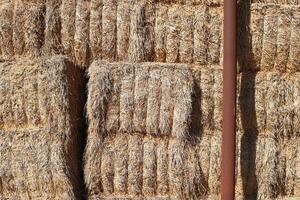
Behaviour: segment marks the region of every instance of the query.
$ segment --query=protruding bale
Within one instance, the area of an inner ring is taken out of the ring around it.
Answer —
[[[78,192],[82,189],[80,183],[80,148],[77,148],[80,143],[81,138],[80,133],[82,127],[81,114],[83,109],[82,94],[83,85],[82,74],[76,67],[65,58],[61,57],[46,58],[37,60],[19,60],[7,63],[0,63],[0,69],[1,85],[4,96],[0,98],[1,105],[0,112],[4,114],[9,113],[8,117],[2,115],[0,122],[0,141],[9,142],[9,144],[1,144],[0,152],[2,161],[0,164],[0,176],[1,184],[0,199],[12,198],[16,199],[31,198],[58,198],[77,199],[82,195]]]

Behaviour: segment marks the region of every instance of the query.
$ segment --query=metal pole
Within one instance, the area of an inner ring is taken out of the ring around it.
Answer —
[[[233,200],[235,195],[235,154],[236,132],[236,65],[237,61],[236,50],[236,37],[237,33],[236,29],[237,23],[237,4],[236,0],[225,0],[224,5],[224,43],[223,76],[223,127],[222,136],[221,177],[221,200]]]

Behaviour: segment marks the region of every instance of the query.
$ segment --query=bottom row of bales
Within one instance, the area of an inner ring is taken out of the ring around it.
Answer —
[[[0,63],[0,199],[82,199],[86,193],[89,199],[219,199],[220,185],[220,161],[222,110],[222,71],[219,66],[200,66],[192,67],[180,64],[147,63],[112,63],[97,61],[89,68],[88,99],[86,104],[88,123],[87,146],[84,145],[83,119],[84,81],[83,73],[64,57],[57,56],[31,60],[19,60]],[[300,197],[300,126],[300,74],[268,72],[248,73],[238,74],[237,129],[236,192],[237,199],[296,199]],[[84,165],[82,165],[83,148],[85,148]]]

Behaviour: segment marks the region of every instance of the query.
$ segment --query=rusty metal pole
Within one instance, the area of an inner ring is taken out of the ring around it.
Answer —
[[[236,132],[236,76],[237,50],[236,45],[237,41],[237,4],[236,0],[224,0],[224,43],[223,76],[223,128],[222,135],[221,178],[221,200],[233,200],[235,195],[235,154]]]

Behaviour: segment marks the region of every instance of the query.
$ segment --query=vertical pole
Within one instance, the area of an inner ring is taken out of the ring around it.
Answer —
[[[221,200],[233,200],[235,195],[235,154],[236,132],[236,65],[237,61],[236,52],[236,39],[237,31],[236,33],[237,19],[237,4],[236,0],[224,0],[224,43],[223,76],[223,129],[222,133],[221,174]]]

